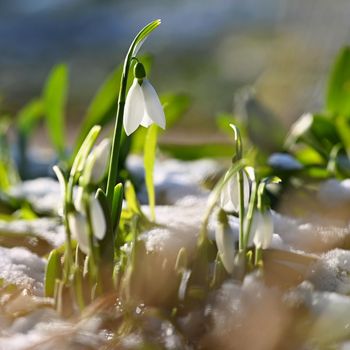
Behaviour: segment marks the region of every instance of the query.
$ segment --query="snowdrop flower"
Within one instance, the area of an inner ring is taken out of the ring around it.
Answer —
[[[235,237],[227,221],[226,215],[223,211],[219,211],[218,220],[217,225],[215,231],[215,237],[216,243],[221,260],[227,272],[230,274],[233,272],[235,261],[236,252],[235,247]]]
[[[221,192],[220,201],[220,207],[227,212],[239,212],[239,185],[238,174],[234,174],[228,181],[223,188]],[[250,194],[250,184],[249,179],[247,173],[243,170],[243,177],[244,199],[244,207],[246,208],[248,205]],[[224,179],[226,180],[228,174],[227,172]]]
[[[272,217],[271,210],[267,210],[263,212],[259,211],[255,211],[253,218],[251,229],[250,237],[253,241],[254,245],[259,249],[265,249],[269,247],[271,243],[273,234],[273,222]]]
[[[83,210],[82,197],[82,193],[79,187],[77,197],[75,203],[77,210],[73,213],[68,213],[68,219],[69,225],[73,235],[77,240],[79,244],[79,248],[86,254],[89,254],[89,236],[88,223],[86,215]],[[89,206],[93,234],[95,239],[102,240],[106,233],[106,223],[103,210],[98,200],[91,194]]]
[[[87,158],[85,168],[88,172],[87,177],[88,182],[96,184],[100,182],[103,178],[106,173],[109,158],[110,144],[110,139],[104,139],[96,146],[95,146]]]
[[[140,63],[136,63],[134,71],[135,78],[126,98],[124,114],[124,128],[127,135],[131,134],[141,125],[147,128],[152,124],[155,123],[162,128],[165,129],[166,122],[163,109],[157,94],[153,87],[146,78],[146,74],[143,65]]]

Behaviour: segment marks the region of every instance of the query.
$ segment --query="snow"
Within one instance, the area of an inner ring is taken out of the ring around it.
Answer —
[[[350,179],[346,179],[341,181],[334,179],[329,179],[321,184],[318,193],[318,198],[321,202],[321,203],[327,207],[340,206],[350,202]]]
[[[310,268],[308,279],[314,285],[317,290],[323,291],[336,292],[342,294],[350,294],[350,251],[341,249],[335,249],[321,255],[319,260],[314,264]]]
[[[255,348],[258,343],[260,349],[281,348],[293,320],[292,301],[305,307],[309,316],[311,341],[325,342],[341,341],[350,336],[350,272],[350,251],[345,250],[350,236],[349,218],[345,224],[331,222],[327,224],[322,216],[312,220],[292,218],[273,211],[274,233],[270,249],[279,251],[280,262],[306,276],[302,284],[287,291],[267,286],[258,274],[247,275],[242,283],[228,279],[218,290],[213,292],[204,314],[197,310],[197,315],[185,315],[179,324],[188,329],[194,321],[187,319],[209,317],[213,322],[204,340],[209,347],[214,344],[216,348],[224,348],[234,337],[237,348]],[[189,259],[194,256],[197,240],[207,207],[209,191],[202,186],[203,182],[223,170],[216,161],[208,160],[185,162],[170,159],[156,162],[154,178],[158,205],[156,211],[157,226],[141,234],[147,250],[143,263],[151,264],[152,275],[157,274],[157,285],[150,288],[154,296],[161,298],[158,293],[164,294],[164,289],[174,284],[173,267],[180,248],[185,247]],[[23,247],[7,248],[0,247],[0,278],[4,284],[16,285],[19,290],[29,290],[30,300],[25,294],[7,307],[15,313],[21,302],[27,302],[28,313],[10,322],[0,314],[0,323],[5,326],[0,338],[0,349],[23,349],[45,339],[51,339],[40,348],[46,349],[65,346],[74,340],[81,344],[102,344],[105,339],[99,332],[99,319],[90,318],[91,323],[87,322],[76,325],[60,319],[53,310],[46,307],[29,309],[36,303],[42,306],[47,302],[42,296],[46,260]],[[0,237],[15,237],[20,242],[23,237],[44,239],[52,248],[61,245],[65,239],[64,228],[58,218],[40,218],[34,220],[0,221]],[[55,180],[43,178],[24,182],[12,190],[13,195],[26,198],[41,212],[57,213],[61,197],[59,185]],[[326,206],[350,204],[350,180],[329,180],[322,183],[315,199]],[[133,156],[128,159],[128,168],[136,179],[143,181],[144,175],[142,158]],[[237,217],[229,216],[229,228],[234,242],[238,241],[239,223]],[[297,254],[305,258],[299,265],[293,261],[283,260],[285,252]],[[211,239],[215,238],[216,216],[214,212],[208,224],[208,234]],[[160,335],[173,331],[169,325],[159,325]],[[135,341],[143,336],[136,333],[125,339],[125,344]],[[142,186],[140,196],[141,202],[147,203],[146,189]],[[146,204],[141,209],[147,214],[150,210]],[[349,348],[349,343],[343,343],[343,349]],[[292,164],[283,156],[289,168]]]
[[[35,210],[42,213],[52,213],[57,214],[61,208],[60,204],[62,201],[61,189],[59,183],[55,180],[51,178],[38,178],[33,180],[28,180],[18,184],[9,191],[11,195],[17,198],[24,198],[31,202]]]
[[[198,160],[189,162],[172,159],[164,159],[166,160],[156,161],[154,172],[154,180],[157,196],[157,202],[163,204],[183,204],[183,201],[189,198],[194,201],[199,198],[205,198],[210,193],[200,185],[203,181],[217,174],[222,168],[216,161],[207,159]],[[138,179],[140,182],[144,183],[144,171],[142,158],[138,156],[129,156],[127,162],[127,167],[134,177]],[[142,186],[139,196],[142,203],[147,203],[147,194],[145,186]]]
[[[17,237],[20,242],[20,237],[36,237],[44,240],[50,244],[55,247],[59,246],[63,244],[65,239],[65,232],[63,226],[57,218],[39,218],[31,220],[26,220],[4,221],[0,220],[0,235]]]
[[[13,284],[20,288],[28,288],[32,290],[35,295],[42,295],[43,291],[43,285],[45,265],[45,260],[32,253],[28,250],[23,248],[13,248],[9,249],[0,247],[0,279],[4,280],[5,284]]]

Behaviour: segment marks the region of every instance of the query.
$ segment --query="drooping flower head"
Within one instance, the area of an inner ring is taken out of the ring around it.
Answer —
[[[152,85],[150,83],[146,78],[146,73],[142,63],[138,62],[135,66],[134,73],[135,78],[126,98],[124,114],[124,127],[125,131],[128,136],[131,134],[141,125],[147,128],[154,123],[164,129],[166,124],[165,115],[158,96]]]

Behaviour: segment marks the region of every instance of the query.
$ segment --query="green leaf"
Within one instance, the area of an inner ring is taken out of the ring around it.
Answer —
[[[16,119],[17,123],[17,127],[21,135],[28,138],[42,117],[43,117],[44,109],[43,103],[41,99],[35,99],[24,106],[18,113]]]
[[[158,133],[158,129],[157,125],[153,124],[148,128],[145,142],[144,147],[144,157],[145,179],[148,196],[150,210],[152,221],[155,221],[155,193],[153,177],[154,167],[156,154]]]
[[[135,190],[131,182],[126,180],[124,189],[125,191],[125,197],[127,204],[128,209],[132,210],[130,211],[132,212],[143,216],[139,202],[137,198]]]
[[[337,116],[335,119],[335,126],[336,128],[343,145],[344,149],[349,157],[350,157],[350,120],[341,116]]]
[[[122,183],[120,183],[115,186],[114,191],[112,207],[112,226],[114,231],[117,227],[118,229],[122,209],[123,195],[123,187]]]
[[[186,94],[179,94],[169,93],[167,94],[163,94],[160,99],[163,107],[166,118],[166,123],[167,129],[173,127],[176,122],[180,119],[189,108],[191,104],[191,98]]]
[[[45,277],[45,296],[48,297],[53,297],[54,295],[56,280],[61,278],[61,255],[58,250],[54,249],[55,250],[52,250],[48,258],[48,261],[46,266]]]
[[[145,26],[137,35],[131,45],[128,53],[132,56],[136,56],[139,50],[144,42],[154,29],[156,29],[161,23],[161,19],[156,19],[158,20],[153,21]]]
[[[95,125],[97,126],[92,127],[81,146],[75,158],[74,159],[70,174],[70,175],[74,177],[78,173],[82,171],[88,155],[92,148],[101,130],[101,126]]]
[[[60,157],[64,157],[65,145],[65,130],[64,132],[65,116],[64,118],[68,86],[68,70],[66,65],[61,64],[54,67],[51,71],[45,85],[43,93],[43,97],[46,120],[49,135],[52,143]]]
[[[346,47],[341,50],[336,59],[329,78],[326,99],[326,107],[327,111],[334,115],[342,115],[350,118],[350,47]]]

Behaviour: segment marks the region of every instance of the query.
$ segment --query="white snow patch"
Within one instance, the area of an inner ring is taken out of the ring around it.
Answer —
[[[15,285],[21,288],[29,288],[37,295],[42,295],[43,291],[43,285],[45,265],[45,260],[32,253],[26,249],[22,248],[13,248],[9,249],[0,247],[0,279],[3,279],[6,283]]]

